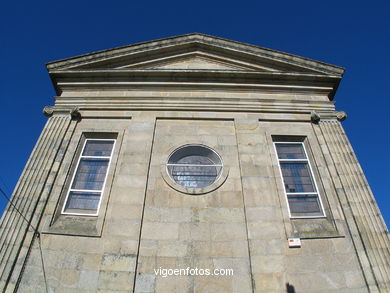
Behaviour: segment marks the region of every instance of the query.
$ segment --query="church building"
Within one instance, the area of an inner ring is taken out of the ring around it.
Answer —
[[[212,36],[196,33],[150,41],[78,56],[48,63],[47,68],[56,92],[53,105],[42,110],[48,119],[13,193],[0,224],[0,289],[4,292],[168,292],[307,293],[332,292],[347,293],[390,292],[390,244],[388,231],[366,179],[342,126],[346,113],[335,109],[334,97],[344,72],[343,68],[291,54]]]

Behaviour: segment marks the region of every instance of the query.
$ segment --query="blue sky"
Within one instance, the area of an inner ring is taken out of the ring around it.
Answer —
[[[45,68],[46,62],[91,52],[158,38],[194,32],[199,32],[278,50],[341,66],[347,69],[335,98],[337,109],[347,111],[348,117],[343,125],[364,170],[387,224],[390,224],[390,197],[386,186],[390,179],[390,160],[389,156],[390,130],[388,119],[390,112],[390,20],[390,1],[196,1],[70,1],[4,1],[0,10],[0,45],[1,61],[0,82],[1,131],[2,137],[0,147],[0,186],[10,195],[46,120],[41,113],[44,106],[53,104],[54,91]],[[0,211],[4,210],[5,200],[0,198]]]

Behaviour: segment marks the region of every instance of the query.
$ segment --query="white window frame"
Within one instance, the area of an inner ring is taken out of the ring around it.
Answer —
[[[326,213],[322,201],[320,193],[313,171],[305,146],[304,142],[292,142],[278,141],[274,141],[273,144],[276,157],[278,164],[280,176],[282,180],[283,186],[283,190],[287,204],[288,211],[290,219],[291,218],[326,218]],[[310,174],[313,181],[316,192],[298,192],[294,193],[286,191],[285,183],[281,167],[281,162],[295,162],[293,161],[300,162],[307,162],[311,174]],[[317,195],[320,204],[320,208],[323,215],[314,216],[316,215],[308,216],[291,216],[290,205],[288,199],[288,195]],[[278,153],[277,151],[276,144],[302,144],[303,148],[306,159],[279,159]]]
[[[108,175],[110,168],[113,155],[115,149],[116,139],[108,139],[90,138],[86,138],[79,156],[75,169],[73,170],[73,174],[62,209],[61,214],[66,215],[90,216],[98,216],[103,196]],[[101,191],[96,190],[76,189],[72,189],[72,187],[81,159],[108,159],[108,165],[103,184]],[[100,193],[100,197],[96,213],[92,214],[90,213],[84,213],[66,212],[65,209],[71,191],[76,192],[83,192]],[[113,141],[113,144],[110,156],[84,156],[82,155],[84,151],[86,145],[88,141]]]

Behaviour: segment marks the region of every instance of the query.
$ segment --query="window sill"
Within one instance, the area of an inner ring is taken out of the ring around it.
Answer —
[[[321,238],[334,238],[345,237],[337,228],[334,223],[334,222],[325,217],[321,217],[317,218],[291,218],[290,220],[293,227],[292,231],[292,235],[289,237],[297,237],[302,239]]]
[[[87,215],[86,216],[80,215],[65,215],[61,214],[52,225],[46,224],[42,230],[42,233],[47,234],[72,235],[91,237],[101,237],[101,229],[99,229],[99,221],[97,216],[93,216]]]
[[[325,216],[291,216],[290,218],[291,220],[298,219],[323,219],[327,217]]]

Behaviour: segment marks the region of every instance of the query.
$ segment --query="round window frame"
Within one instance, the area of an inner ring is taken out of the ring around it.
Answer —
[[[197,195],[201,195],[212,192],[221,186],[226,180],[228,176],[229,172],[229,167],[225,165],[221,155],[216,151],[212,148],[203,144],[195,143],[181,145],[171,149],[169,154],[165,162],[161,167],[161,174],[164,180],[169,186],[175,190],[185,194]],[[211,184],[207,186],[199,188],[192,188],[181,185],[174,180],[169,173],[168,168],[168,164],[169,160],[173,154],[177,151],[186,147],[190,147],[191,146],[196,146],[206,148],[212,151],[216,155],[217,155],[220,160],[223,169],[219,172],[218,176],[215,181]]]

